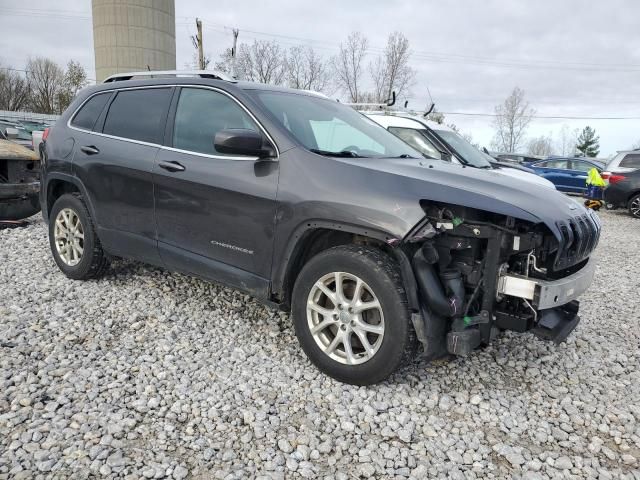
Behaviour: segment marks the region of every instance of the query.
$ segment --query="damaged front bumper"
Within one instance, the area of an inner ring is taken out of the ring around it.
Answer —
[[[497,288],[498,295],[506,295],[521,298],[529,301],[535,310],[544,310],[559,307],[575,300],[588,289],[592,282],[596,267],[596,262],[591,258],[580,270],[569,276],[555,280],[546,280],[511,274],[500,275],[498,279]]]

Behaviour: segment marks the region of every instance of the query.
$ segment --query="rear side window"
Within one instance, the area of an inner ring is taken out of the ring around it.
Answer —
[[[585,162],[577,161],[573,161],[572,164],[572,169],[578,171],[584,172],[588,172],[593,168],[595,168],[595,166],[589,163]]]
[[[620,164],[620,167],[635,168],[640,168],[640,154],[627,154]]]
[[[545,168],[562,169],[567,169],[569,168],[567,160],[554,160],[546,162]],[[540,165],[539,163],[538,166]]]
[[[155,88],[151,89],[140,89],[120,91],[109,107],[104,126],[103,133],[125,138],[152,143],[160,143],[162,131],[170,99],[171,88]]]
[[[195,88],[182,88],[175,115],[173,139],[173,147],[184,150],[214,155],[219,154],[214,148],[214,138],[216,133],[225,129],[247,129],[259,131],[247,113],[233,100],[227,96],[212,90]]]
[[[76,114],[71,122],[71,125],[80,128],[88,130],[92,130],[96,122],[107,102],[112,94],[112,92],[107,92],[95,95],[88,100],[84,104]]]

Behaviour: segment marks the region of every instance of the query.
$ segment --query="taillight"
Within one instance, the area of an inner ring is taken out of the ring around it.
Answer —
[[[623,175],[615,174],[611,174],[609,177],[609,182],[610,184],[614,184],[626,179],[627,178]]]
[[[601,176],[603,180],[608,180],[611,175],[611,172],[603,172],[602,171]]]
[[[50,130],[47,126],[47,129],[46,127],[43,133],[42,140],[42,141],[46,141],[47,138],[49,134],[49,130]]]

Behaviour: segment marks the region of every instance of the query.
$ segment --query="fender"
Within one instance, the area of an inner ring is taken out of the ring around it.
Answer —
[[[41,186],[41,194],[40,199],[43,217],[46,222],[48,222],[48,216],[49,212],[47,206],[47,202],[49,187],[54,180],[60,180],[74,185],[80,191],[93,219],[97,218],[91,200],[85,187],[78,178],[69,174],[58,172],[51,172],[46,175],[46,183]]]
[[[298,225],[288,240],[282,260],[278,261],[274,259],[271,289],[271,294],[283,299],[289,273],[293,267],[305,244],[306,237],[312,232],[321,229],[354,234],[375,239],[388,244],[400,266],[401,273],[406,290],[410,308],[417,311],[419,306],[416,283],[410,263],[406,255],[398,245],[400,239],[390,233],[379,230],[342,222],[335,222],[316,219],[311,219]]]

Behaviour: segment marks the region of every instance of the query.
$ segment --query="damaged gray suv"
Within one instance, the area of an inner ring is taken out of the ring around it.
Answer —
[[[247,292],[266,303],[291,312],[296,334],[308,358],[323,372],[343,382],[361,385],[377,383],[419,354],[432,359],[451,354],[466,355],[478,347],[489,344],[500,330],[528,331],[551,341],[562,342],[579,322],[577,297],[591,284],[595,264],[590,257],[598,242],[601,227],[597,216],[563,194],[493,172],[428,159],[358,112],[316,93],[236,81],[211,71],[164,72],[120,74],[82,91],[50,131],[43,162],[41,196],[42,210],[49,223],[50,249],[59,268],[71,279],[89,279],[102,275],[111,257],[126,257],[212,280]]]

